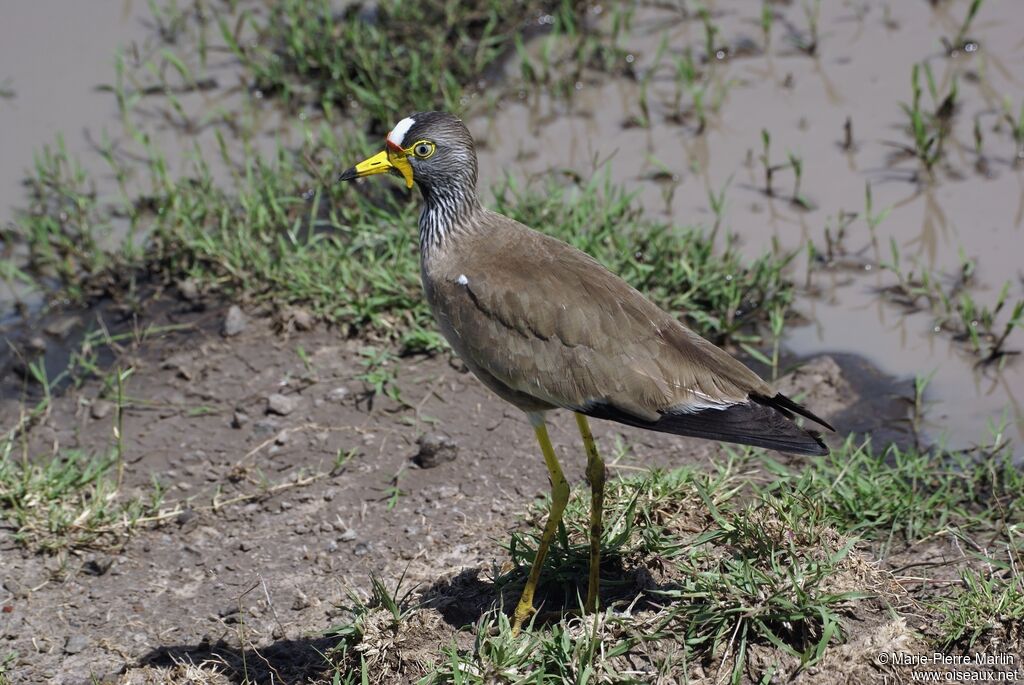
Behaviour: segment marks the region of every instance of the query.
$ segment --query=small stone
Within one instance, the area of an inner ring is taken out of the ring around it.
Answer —
[[[279,430],[279,426],[278,422],[271,418],[267,418],[255,422],[253,426],[253,432],[256,437],[263,437],[276,432]]]
[[[13,595],[15,599],[23,599],[28,597],[30,593],[29,588],[14,578],[7,578],[3,584],[4,589]]]
[[[231,428],[240,429],[250,422],[250,416],[242,409],[236,409],[233,414],[231,424]]]
[[[370,552],[369,545],[363,542],[359,542],[353,550],[353,555],[359,557],[364,556]]]
[[[176,285],[180,295],[185,301],[194,302],[198,300],[200,296],[200,291],[197,283],[194,279],[188,278],[177,281]]]
[[[448,499],[457,496],[459,493],[459,487],[454,485],[443,485],[436,490],[437,499]]]
[[[44,331],[49,334],[58,338],[63,339],[70,333],[73,328],[82,322],[79,316],[72,316],[64,317],[51,322],[44,327]]]
[[[299,406],[299,398],[294,396],[288,396],[278,393],[270,395],[267,399],[267,413],[286,416],[292,413]]]
[[[349,528],[339,535],[338,540],[342,542],[349,542],[357,538],[357,532],[353,529]]]
[[[114,557],[98,556],[93,556],[85,561],[82,566],[82,570],[85,574],[95,576],[101,576],[105,574],[110,570],[114,563]]]
[[[438,432],[421,436],[418,441],[419,451],[412,459],[420,468],[433,468],[443,463],[456,460],[459,445],[449,436]]]
[[[307,595],[300,590],[296,590],[296,595],[291,606],[293,611],[300,611],[311,606],[312,603]]]
[[[236,305],[232,305],[228,310],[223,323],[222,330],[222,334],[226,337],[231,337],[236,336],[246,329],[248,322],[247,318],[240,308]]]
[[[352,395],[350,389],[344,386],[340,386],[327,393],[326,398],[328,401],[341,404]]]
[[[187,508],[180,512],[176,518],[177,523],[182,526],[183,526],[196,518],[197,516],[196,512],[192,508]]]
[[[47,345],[46,340],[40,336],[34,336],[28,341],[27,346],[28,350],[33,353],[38,354],[45,352]]]
[[[81,652],[88,646],[89,642],[88,638],[84,635],[80,634],[73,634],[67,638],[64,647],[64,652],[67,654],[76,654]]]
[[[314,326],[315,320],[313,316],[308,310],[301,308],[292,308],[289,313],[291,322],[296,330],[305,331],[311,330]]]
[[[195,371],[193,367],[193,359],[190,354],[182,352],[171,356],[165,359],[161,364],[161,368],[176,371],[177,375],[185,380],[192,380],[195,375]]]
[[[109,416],[115,406],[111,402],[101,399],[97,399],[92,402],[90,409],[90,416],[96,420],[101,420]]]

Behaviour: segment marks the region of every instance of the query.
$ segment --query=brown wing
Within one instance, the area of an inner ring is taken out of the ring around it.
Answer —
[[[501,217],[516,228],[492,232],[481,239],[463,241],[433,286],[445,295],[437,300],[457,350],[510,388],[556,406],[579,410],[602,403],[642,421],[656,421],[663,412],[690,412],[747,402],[751,394],[770,395],[771,389],[743,364],[692,332],[586,254],[552,238],[530,230]]]

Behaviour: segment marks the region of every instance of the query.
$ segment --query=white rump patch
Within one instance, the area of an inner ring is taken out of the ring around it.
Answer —
[[[387,136],[387,140],[393,144],[402,147],[405,136],[411,127],[415,124],[415,120],[411,117],[407,117],[398,122],[398,123]]]
[[[460,274],[457,279],[456,281],[459,285],[466,286],[468,285],[469,281],[467,277],[463,274]]]
[[[690,401],[686,401],[670,407],[668,411],[675,414],[683,414],[696,413],[707,409],[723,410],[738,404],[743,404],[746,402],[715,398],[707,394],[697,390],[689,391],[694,395],[694,399]]]

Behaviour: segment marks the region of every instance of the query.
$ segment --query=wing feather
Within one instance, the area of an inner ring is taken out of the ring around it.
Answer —
[[[654,421],[662,412],[746,402],[751,393],[772,396],[772,390],[747,367],[691,331],[586,254],[562,242],[515,224],[519,228],[488,234],[484,240],[464,240],[448,266],[431,273],[428,296],[453,346],[480,368],[511,388],[558,407],[579,409],[600,401],[645,421]]]

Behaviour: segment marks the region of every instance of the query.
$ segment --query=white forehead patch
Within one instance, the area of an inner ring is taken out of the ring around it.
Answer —
[[[404,138],[409,129],[415,124],[415,120],[413,118],[407,117],[398,122],[398,123],[387,136],[387,140],[393,144],[402,147],[403,145]]]

